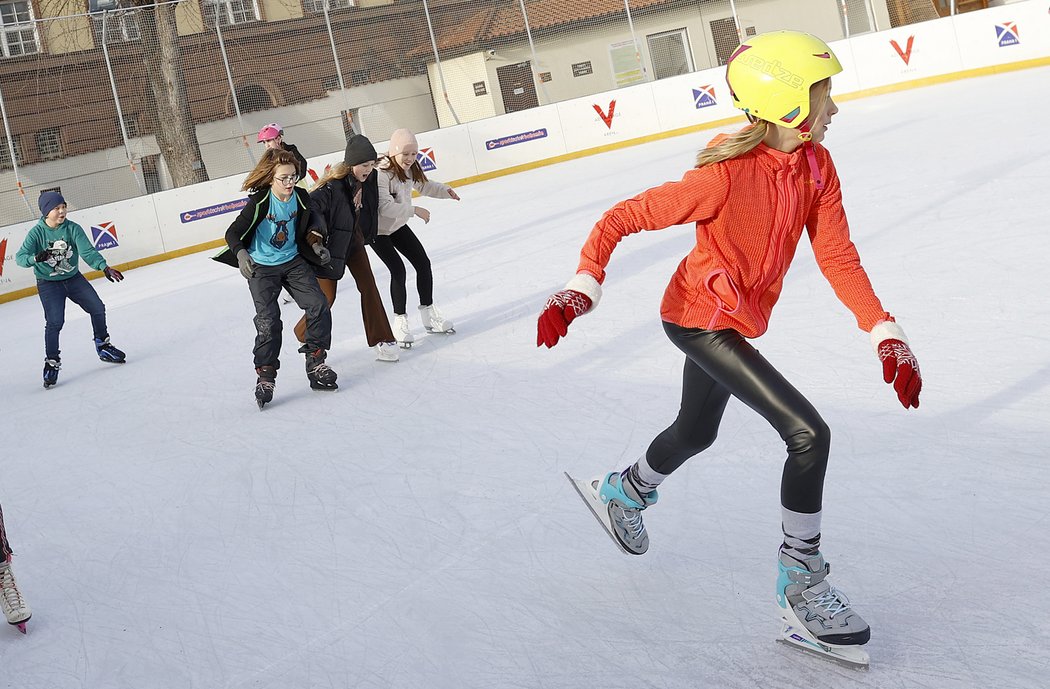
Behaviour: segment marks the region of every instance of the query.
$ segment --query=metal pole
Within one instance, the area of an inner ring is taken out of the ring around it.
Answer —
[[[738,36],[738,45],[743,43],[744,36],[739,20],[734,0],[729,0],[729,2],[735,25]]]
[[[109,57],[108,47],[107,24],[109,10],[103,10],[102,15],[102,26],[101,39],[104,56],[118,118],[119,125],[127,160],[133,175],[136,180],[142,195],[147,193],[143,180],[137,172],[136,167],[128,142],[128,136],[121,106]]]
[[[237,118],[242,139],[252,167],[256,166],[256,161],[244,132],[245,131],[243,122],[229,64],[220,28],[221,22],[220,13],[222,6],[220,5],[216,7],[216,22],[215,27],[224,64],[235,111]]]
[[[950,5],[950,15],[953,16],[956,14],[956,2],[955,0],[951,0]]]
[[[35,215],[32,207],[27,197],[19,176],[16,153],[7,115],[6,108],[2,92],[0,90],[0,116],[2,116],[3,124],[12,167],[15,178],[17,188],[25,203],[31,218]]]
[[[536,68],[538,64],[538,58],[536,54],[535,48],[529,25],[528,17],[525,5],[524,0],[519,0],[520,5],[532,58],[530,65],[530,71],[534,79],[534,83],[538,83],[544,96],[546,103],[550,104],[551,100],[544,84],[542,80],[537,79]]]
[[[840,7],[842,20],[845,38],[850,38],[849,17],[848,15],[847,0],[840,0]]]
[[[649,81],[649,77],[646,69],[640,54],[640,45],[637,39],[633,23],[633,19],[629,5],[629,0],[624,0],[625,9],[630,33],[632,37],[632,41],[636,50],[636,60],[641,70],[646,81]]]
[[[336,69],[338,82],[343,101],[344,111],[350,111],[349,100],[346,89],[340,63],[338,56],[329,14],[330,4],[329,0],[324,0],[323,7],[323,12],[330,44]],[[352,118],[351,125],[354,132],[360,134],[358,130],[357,123]]]
[[[432,24],[431,22],[427,0],[423,0],[424,11],[428,27],[429,34],[436,61],[436,68],[441,86],[444,99],[457,125],[461,123],[453,107],[449,97],[443,75],[437,46]]]

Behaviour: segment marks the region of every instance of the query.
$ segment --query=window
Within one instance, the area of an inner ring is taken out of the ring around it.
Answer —
[[[651,35],[647,37],[650,56],[654,71],[655,78],[660,79],[689,73],[694,70],[693,63],[685,28]]]
[[[0,1],[0,24],[2,51],[3,57],[13,57],[37,53],[39,49],[30,3],[26,0],[21,1]]]
[[[110,12],[105,20],[106,26],[106,43],[109,44],[139,40],[140,36],[135,14],[131,12]],[[102,45],[102,38],[101,34],[103,21],[99,16],[95,15],[94,27],[97,43]]]
[[[250,84],[240,88],[237,92],[237,104],[241,113],[246,113],[259,111],[273,108],[275,105],[269,93],[263,88],[257,85]]]
[[[0,170],[13,168],[10,154],[10,147],[6,138],[0,138]],[[20,140],[16,138],[14,141],[14,148],[16,159],[15,164],[22,165],[24,161],[24,156]]]
[[[311,13],[322,13],[324,9],[325,0],[303,0],[303,6],[306,12]],[[328,0],[328,5],[329,11],[348,8],[355,6],[354,0]]]
[[[325,91],[336,91],[340,90],[339,79],[338,75],[334,75],[323,78],[322,87]]]
[[[39,130],[35,135],[36,146],[40,159],[47,160],[62,157],[63,152],[60,129],[56,127]]]
[[[206,26],[214,27],[218,19],[224,25],[230,25],[246,23],[260,19],[254,0],[203,0],[202,7]]]

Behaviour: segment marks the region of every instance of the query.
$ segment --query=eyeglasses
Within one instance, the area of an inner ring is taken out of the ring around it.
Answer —
[[[284,176],[278,176],[273,179],[283,183],[288,184],[293,184],[297,182],[300,178],[296,175],[288,175]]]

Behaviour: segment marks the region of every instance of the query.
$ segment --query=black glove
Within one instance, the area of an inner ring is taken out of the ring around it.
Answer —
[[[242,249],[237,252],[236,257],[239,269],[242,275],[245,279],[250,279],[253,275],[256,265],[246,249]]]
[[[330,264],[331,260],[331,253],[320,241],[312,245],[313,250],[323,264]]]
[[[35,262],[42,263],[46,262],[51,256],[50,250],[46,249],[36,254],[34,258]]]
[[[121,272],[111,267],[107,267],[103,269],[104,276],[110,281],[113,282],[118,282],[123,280],[124,278]]]

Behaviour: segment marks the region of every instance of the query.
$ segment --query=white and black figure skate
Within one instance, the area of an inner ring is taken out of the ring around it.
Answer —
[[[261,366],[256,369],[258,377],[255,392],[255,396],[260,412],[266,404],[272,401],[275,388],[276,368],[271,366]]]
[[[777,585],[777,608],[782,625],[779,642],[852,668],[866,670],[869,666],[869,654],[860,647],[870,639],[870,627],[851,607],[847,597],[830,585],[826,578],[831,568],[818,553],[801,561],[781,551],[779,561],[779,573]]]
[[[394,322],[392,330],[398,345],[403,349],[410,349],[415,341],[409,325],[407,315],[403,314],[395,314]]]
[[[22,596],[9,561],[0,561],[0,606],[9,624],[17,627],[22,634],[27,634],[27,623],[30,619],[32,614],[31,609]]]
[[[649,540],[640,512],[658,500],[658,495],[656,491],[636,496],[632,494],[637,492],[632,487],[624,488],[622,474],[614,472],[588,480],[575,479],[566,472],[565,475],[589,509],[615,543],[624,553],[632,555],[642,555],[648,550]]]
[[[428,333],[449,334],[456,333],[453,323],[445,318],[434,305],[419,307],[422,320],[425,329]]]

